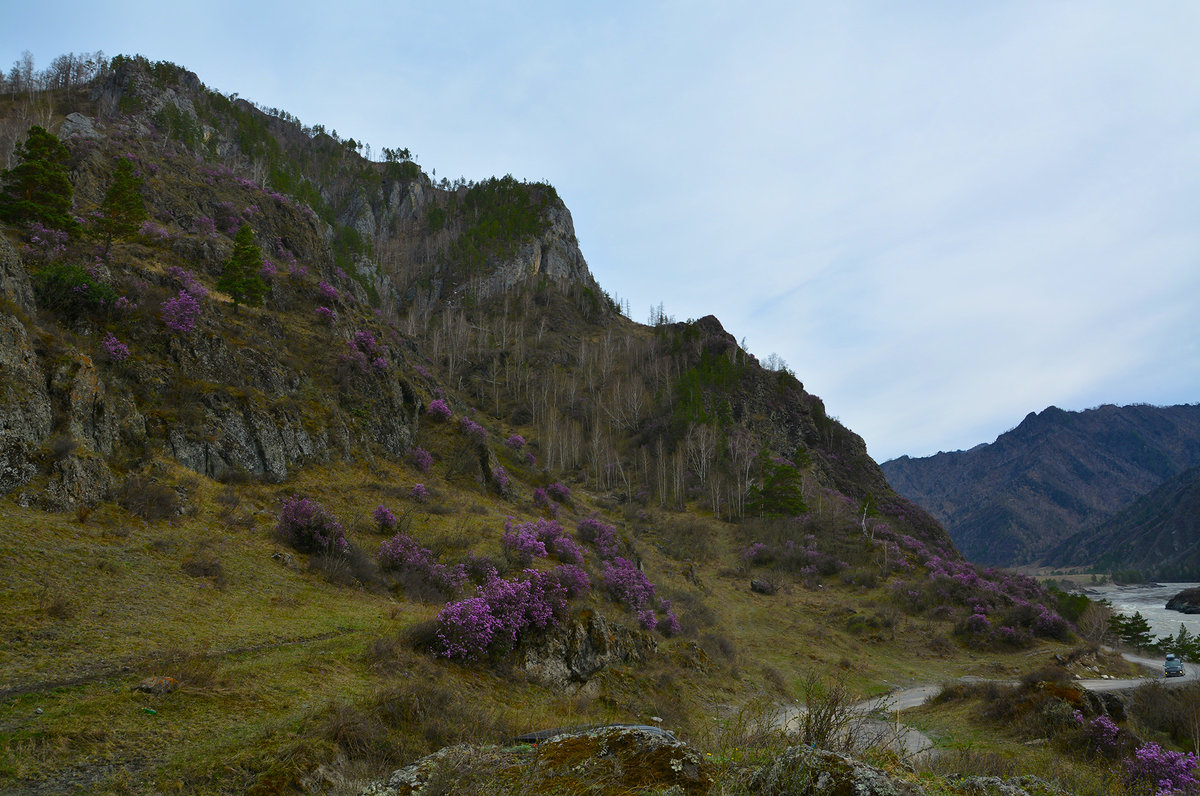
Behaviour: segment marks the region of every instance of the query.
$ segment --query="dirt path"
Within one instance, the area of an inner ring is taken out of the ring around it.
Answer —
[[[34,681],[12,685],[0,690],[0,701],[32,693],[39,693],[63,687],[73,687],[97,681],[125,676],[155,661],[160,661],[170,656],[166,653],[160,651],[149,653],[117,663],[103,663],[75,676],[53,680]],[[311,636],[281,639],[274,641],[207,652],[200,655],[204,658],[221,658],[241,654],[258,652],[290,646],[317,642],[358,632],[350,629],[342,629]]]

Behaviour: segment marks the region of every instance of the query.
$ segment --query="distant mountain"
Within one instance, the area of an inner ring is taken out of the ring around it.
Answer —
[[[946,526],[959,549],[969,560],[996,565],[1017,565],[1037,562],[1061,541],[1082,530],[1096,526],[1184,470],[1200,465],[1200,404],[1163,407],[1140,405],[1121,407],[1108,405],[1080,412],[1070,412],[1054,407],[1027,416],[1017,427],[999,436],[995,442],[970,449],[920,458],[903,457],[883,463],[882,469],[896,491],[925,508]]]
[[[1046,556],[1046,564],[1063,566],[1093,564],[1107,569],[1138,570],[1155,579],[1167,581],[1195,580],[1200,578],[1200,467],[1194,467],[1171,479],[1101,525],[1078,532],[1055,546]]]

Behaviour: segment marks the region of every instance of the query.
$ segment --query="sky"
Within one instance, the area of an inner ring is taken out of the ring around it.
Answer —
[[[210,87],[275,107],[373,147],[409,148],[427,172],[476,180],[495,175],[550,181],[570,208],[582,249],[596,279],[643,323],[658,304],[678,320],[714,315],[762,361],[774,352],[881,461],[984,444],[1050,404],[1075,411],[1107,403],[1200,403],[1200,19],[1200,2],[1174,2],[855,2],[458,2],[188,2],[0,0],[0,66],[9,66],[28,49],[40,70],[65,52],[136,53],[186,66]]]

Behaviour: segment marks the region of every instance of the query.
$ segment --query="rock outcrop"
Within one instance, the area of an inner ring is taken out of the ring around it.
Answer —
[[[1189,588],[1178,593],[1169,600],[1166,605],[1166,609],[1180,612],[1186,614],[1200,614],[1200,588]]]
[[[586,612],[550,631],[537,642],[528,645],[520,651],[518,668],[531,678],[552,688],[560,690],[574,690],[587,683],[593,675],[609,665],[642,661],[657,650],[653,637],[612,622],[600,615]]]

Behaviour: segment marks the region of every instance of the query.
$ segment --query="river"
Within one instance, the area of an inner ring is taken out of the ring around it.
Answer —
[[[1086,586],[1080,590],[1091,599],[1107,599],[1116,611],[1131,616],[1135,612],[1140,612],[1150,625],[1151,631],[1155,636],[1176,636],[1182,623],[1191,634],[1200,634],[1200,615],[1190,615],[1166,609],[1165,605],[1169,599],[1184,589],[1200,586],[1196,583],[1166,583],[1162,584],[1118,586],[1114,585]]]

